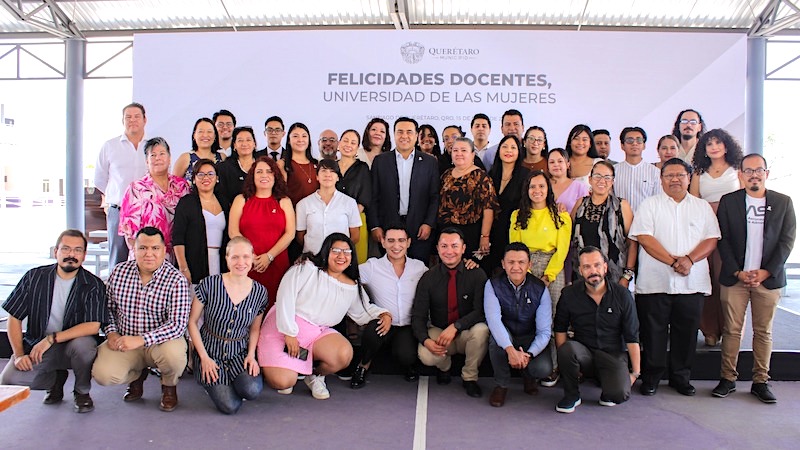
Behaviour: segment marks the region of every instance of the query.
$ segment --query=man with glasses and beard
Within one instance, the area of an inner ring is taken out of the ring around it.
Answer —
[[[71,229],[62,232],[58,238],[55,249],[57,263],[32,269],[25,274],[2,306],[9,313],[8,324],[8,338],[14,353],[0,376],[0,385],[26,385],[36,390],[47,389],[44,404],[57,404],[63,400],[63,389],[68,376],[67,369],[72,369],[75,375],[74,392],[74,410],[79,413],[91,412],[94,408],[90,395],[92,366],[97,352],[97,343],[95,339],[101,324],[108,321],[105,284],[98,277],[81,267],[85,257],[87,242],[81,231]],[[21,322],[27,318],[27,328],[23,338]]]
[[[692,164],[697,143],[700,138],[706,130],[705,123],[700,115],[700,113],[692,109],[687,109],[680,112],[675,121],[672,134],[680,140],[680,145],[678,157],[682,159],[689,164]]]
[[[583,282],[577,282],[565,288],[557,305],[554,323],[555,340],[558,351],[558,362],[565,394],[556,407],[556,412],[571,413],[581,402],[579,386],[581,376],[596,377],[599,381],[602,391],[599,403],[603,406],[614,406],[629,399],[631,387],[640,374],[639,324],[635,304],[628,289],[606,278],[608,268],[606,258],[597,247],[587,246],[579,251],[579,269]],[[571,327],[574,333],[573,338],[568,338],[567,332]]]
[[[776,309],[780,300],[780,291],[786,284],[785,263],[793,248],[796,232],[796,220],[791,197],[766,189],[765,182],[769,175],[765,158],[757,154],[751,154],[744,157],[740,163],[739,178],[745,188],[723,195],[717,212],[722,238],[718,244],[722,263],[720,275],[721,299],[725,322],[721,347],[721,380],[711,394],[715,397],[724,398],[736,390],[735,382],[738,376],[737,365],[748,303],[751,309],[753,334],[753,371],[751,393],[764,403],[776,403],[776,398],[767,384],[772,345],[772,325]]]

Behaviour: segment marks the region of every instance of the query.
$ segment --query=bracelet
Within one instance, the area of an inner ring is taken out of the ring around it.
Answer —
[[[51,345],[55,344],[54,343],[54,341],[53,334],[45,336],[45,340]]]
[[[58,342],[57,336],[57,332],[54,332],[52,335],[52,340],[54,344],[57,344]]]
[[[735,271],[733,275],[734,275],[734,277],[738,279],[739,275],[742,272],[738,270],[736,271]]]
[[[694,261],[689,255],[690,254],[685,255],[685,257],[689,259],[693,266],[695,263]]]
[[[189,268],[188,267],[186,268],[180,269],[180,270],[182,273],[189,272]]]
[[[270,263],[274,261],[274,257],[269,253],[266,254],[266,255]]]
[[[676,258],[670,266],[672,268],[674,268],[675,264],[679,263],[678,262],[678,261]]]

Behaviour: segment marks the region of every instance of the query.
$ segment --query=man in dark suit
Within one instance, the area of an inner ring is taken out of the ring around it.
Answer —
[[[725,322],[721,347],[722,359],[720,383],[712,392],[713,396],[723,398],[736,390],[735,381],[738,375],[736,369],[748,301],[751,309],[753,334],[753,371],[751,393],[764,403],[776,403],[776,398],[767,384],[772,345],[772,323],[780,298],[780,289],[787,285],[784,265],[793,248],[796,231],[796,220],[791,197],[766,189],[765,182],[769,174],[766,161],[760,154],[751,154],[744,157],[739,167],[739,177],[745,188],[725,195],[721,199],[717,213],[722,237],[718,244],[722,263],[720,275],[722,305]]]
[[[432,228],[435,223],[438,206],[440,187],[438,165],[436,158],[415,149],[418,133],[418,125],[415,120],[405,117],[399,117],[394,124],[396,148],[392,151],[375,156],[371,170],[373,186],[372,204],[367,210],[367,217],[373,241],[382,242],[384,226],[399,221],[405,224],[406,230],[412,241],[408,256],[427,263],[432,247]]]

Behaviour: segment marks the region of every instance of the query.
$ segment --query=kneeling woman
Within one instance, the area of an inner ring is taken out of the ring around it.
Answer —
[[[230,272],[205,278],[195,287],[196,296],[192,305],[188,329],[196,350],[194,357],[195,377],[208,393],[217,408],[225,414],[235,414],[241,406],[243,399],[254,400],[264,388],[256,359],[256,345],[261,328],[262,318],[267,306],[267,290],[247,276],[252,268],[254,257],[252,244],[244,237],[239,236],[231,239],[226,248],[226,261]],[[203,317],[202,328],[198,325]]]
[[[353,356],[352,346],[346,338],[331,328],[340,323],[346,314],[360,326],[378,318],[378,332],[385,335],[391,327],[392,317],[388,311],[370,303],[361,285],[357,262],[353,260],[354,245],[348,237],[341,233],[333,233],[325,238],[319,253],[315,255],[304,255],[300,262],[290,268],[280,283],[276,303],[266,316],[258,344],[258,356],[265,379],[270,386],[285,393],[291,392],[299,374],[309,375],[304,380],[315,399],[327,399],[330,395],[325,383],[325,375],[339,371],[348,366]]]

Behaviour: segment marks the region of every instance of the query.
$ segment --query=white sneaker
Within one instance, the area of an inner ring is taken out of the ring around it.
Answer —
[[[281,389],[277,390],[277,393],[285,395],[289,395],[293,393],[293,386],[291,386],[285,389]]]
[[[312,396],[316,399],[321,400],[327,399],[330,397],[330,393],[327,388],[325,382],[325,377],[317,375],[309,375],[305,377],[304,381],[311,391]]]

